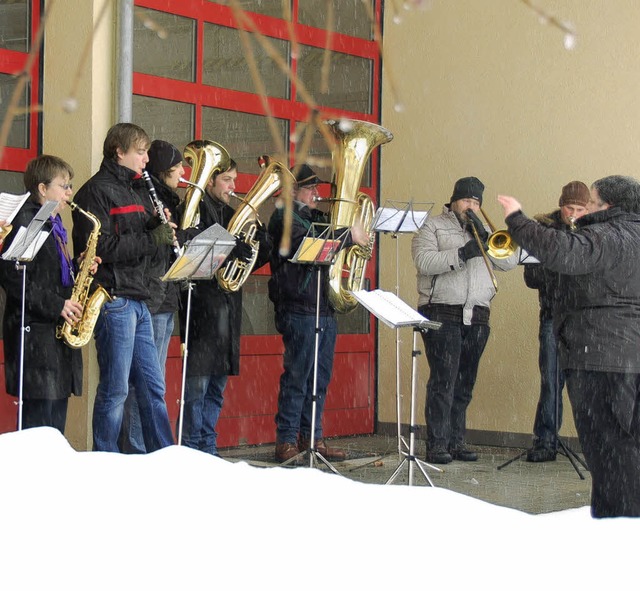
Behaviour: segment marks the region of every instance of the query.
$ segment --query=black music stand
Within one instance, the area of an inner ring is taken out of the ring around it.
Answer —
[[[408,451],[400,450],[400,454],[404,457],[385,484],[392,484],[401,473],[405,465],[408,466],[408,483],[411,487],[413,483],[414,464],[418,468],[430,486],[434,486],[426,471],[425,466],[440,472],[444,472],[441,468],[423,461],[415,456],[415,436],[418,429],[415,419],[416,387],[417,381],[417,357],[420,353],[417,347],[417,334],[430,329],[437,330],[442,326],[440,322],[430,321],[392,293],[377,289],[370,292],[362,291],[352,292],[357,301],[388,326],[397,330],[403,327],[409,326],[413,328],[412,375],[410,418],[410,433]]]
[[[220,224],[214,224],[185,244],[183,251],[163,277],[162,281],[185,281],[187,291],[187,302],[183,351],[183,362],[179,418],[178,425],[177,444],[181,446],[187,370],[189,332],[193,281],[200,280],[211,280],[218,269],[226,259],[235,246],[236,242],[234,236],[228,232]]]
[[[24,367],[25,333],[30,332],[30,327],[25,325],[26,305],[26,279],[27,263],[33,260],[46,240],[51,230],[42,230],[43,225],[50,217],[59,204],[57,201],[46,201],[42,206],[28,226],[19,228],[14,239],[2,256],[3,260],[14,261],[16,270],[22,271],[22,291],[20,347],[18,409],[18,431],[22,430],[23,393]]]
[[[373,224],[374,231],[390,235],[395,242],[396,260],[396,277],[395,294],[399,299],[399,271],[400,267],[398,238],[399,234],[415,233],[425,223],[435,203],[422,203],[387,201],[376,213]],[[400,462],[409,446],[402,434],[402,418],[400,378],[400,353],[401,343],[399,326],[396,330],[396,404],[397,426],[398,456]],[[414,210],[414,206],[422,206],[419,211]]]
[[[317,384],[320,324],[320,297],[322,286],[322,268],[331,265],[335,260],[337,254],[342,247],[349,230],[345,229],[338,231],[330,224],[312,223],[305,237],[290,262],[297,264],[311,265],[315,269],[317,282],[316,297],[315,334],[312,403],[312,417],[310,431],[309,447],[281,464],[285,466],[298,462],[303,456],[308,455],[310,468],[318,467],[318,460],[334,473],[340,475],[339,471],[315,448],[315,435],[317,396]]]

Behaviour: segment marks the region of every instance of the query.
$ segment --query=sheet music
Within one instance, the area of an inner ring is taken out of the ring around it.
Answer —
[[[383,206],[377,210],[374,225],[374,230],[381,232],[404,233],[416,232],[424,223],[428,217],[433,205],[430,203],[421,205],[430,205],[429,209],[422,211],[416,211],[413,207],[414,203],[410,202],[403,207],[398,207],[405,204],[395,204],[390,201],[388,206]]]
[[[6,220],[7,224],[11,222],[26,200],[29,197],[30,193],[28,192],[22,195],[18,195],[2,192],[0,194],[0,220]]]
[[[33,259],[48,237],[49,232],[44,230],[40,230],[31,241],[26,249],[24,249],[24,244],[27,238],[28,232],[27,227],[21,226],[18,230],[13,241],[7,249],[2,255],[3,260],[13,260],[17,259],[22,260],[29,261]]]
[[[422,326],[434,328],[440,328],[440,323],[430,321],[394,294],[378,289],[371,291],[362,290],[351,292],[359,302],[379,319],[392,328],[396,328],[402,326]]]
[[[519,259],[518,264],[537,264],[541,262],[537,258],[530,254],[526,251],[520,247],[520,255]]]

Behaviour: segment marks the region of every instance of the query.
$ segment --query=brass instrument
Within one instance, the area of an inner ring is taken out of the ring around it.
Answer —
[[[255,238],[259,220],[258,210],[264,202],[282,188],[288,176],[290,186],[294,186],[295,178],[285,165],[265,155],[258,159],[263,170],[251,189],[247,193],[228,224],[227,231],[247,243],[252,248],[252,255],[250,261],[245,261],[235,258],[226,262],[221,268],[216,271],[216,277],[221,288],[229,292],[236,292],[241,288],[253,270],[257,259],[259,248],[259,243]]]
[[[199,203],[206,190],[206,186],[215,173],[225,171],[229,168],[231,161],[230,156],[225,148],[219,144],[208,140],[195,140],[186,145],[182,155],[192,168],[190,179],[185,195],[185,210],[181,221],[180,228],[185,229],[196,226],[199,222]]]
[[[88,343],[93,333],[95,325],[103,305],[113,299],[101,285],[89,297],[89,289],[93,280],[90,270],[95,258],[98,238],[100,234],[101,225],[97,217],[79,207],[74,202],[68,202],[69,207],[87,217],[93,223],[93,229],[90,234],[85,251],[83,260],[76,278],[70,299],[83,305],[82,316],[71,324],[66,321],[56,329],[56,337],[62,340],[70,347],[75,349],[80,348]]]
[[[12,230],[13,226],[11,224],[7,224],[1,227],[0,228],[0,248],[4,241],[8,235],[9,235]]]
[[[367,161],[371,153],[376,147],[392,140],[394,135],[380,125],[358,120],[342,119],[325,121],[336,140],[332,153],[333,173],[332,177],[331,212],[331,223],[334,228],[352,227],[358,220],[369,235],[369,243],[367,247],[356,245],[340,250],[329,269],[329,300],[333,308],[340,313],[351,312],[357,305],[357,301],[350,292],[361,290],[364,284],[366,265],[372,254],[375,240],[375,233],[372,227],[375,214],[375,207],[371,198],[367,195],[358,191]]]
[[[507,230],[502,230],[496,231],[495,227],[490,220],[481,207],[480,211],[491,231],[486,242],[487,247],[486,250],[473,223],[469,224],[473,235],[479,247],[486,267],[490,276],[496,292],[498,291],[498,286],[496,277],[489,256],[495,259],[505,259],[512,255],[517,250],[517,245]],[[471,209],[466,211],[467,216],[479,219]]]
[[[577,226],[576,222],[577,218],[570,216],[569,218],[568,216],[569,228],[571,232],[575,232],[577,230]]]

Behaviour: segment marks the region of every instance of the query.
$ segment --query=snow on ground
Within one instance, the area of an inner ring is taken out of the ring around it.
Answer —
[[[243,462],[233,463],[184,447],[173,446],[145,456],[75,451],[56,429],[42,428],[0,435],[0,590],[170,590],[201,589],[278,590],[407,589],[411,588],[458,589],[585,589],[626,587],[637,579],[636,548],[640,533],[639,519],[592,520],[588,507],[535,516],[497,506],[443,489],[420,486],[363,484],[315,469],[255,468]]]

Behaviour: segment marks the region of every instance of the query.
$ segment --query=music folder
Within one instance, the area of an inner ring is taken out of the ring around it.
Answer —
[[[27,227],[21,226],[17,231],[15,237],[9,246],[2,255],[2,259],[23,262],[32,261],[46,240],[51,230],[43,230],[42,227],[60,204],[56,201],[46,201],[38,211]],[[15,211],[11,218],[15,217]]]
[[[397,328],[405,326],[413,326],[426,329],[438,329],[442,326],[440,322],[432,321],[428,319],[415,310],[394,294],[380,289],[376,289],[371,291],[361,290],[351,292],[357,301],[388,326],[392,328]]]
[[[217,270],[224,262],[235,246],[236,242],[235,237],[219,224],[214,224],[186,243],[183,253],[177,258],[166,273],[161,279],[165,281],[198,280],[211,279]]]
[[[312,223],[312,224],[293,257],[289,261],[295,263],[319,265],[330,265],[334,260],[349,232],[348,228],[338,230],[330,224]]]

